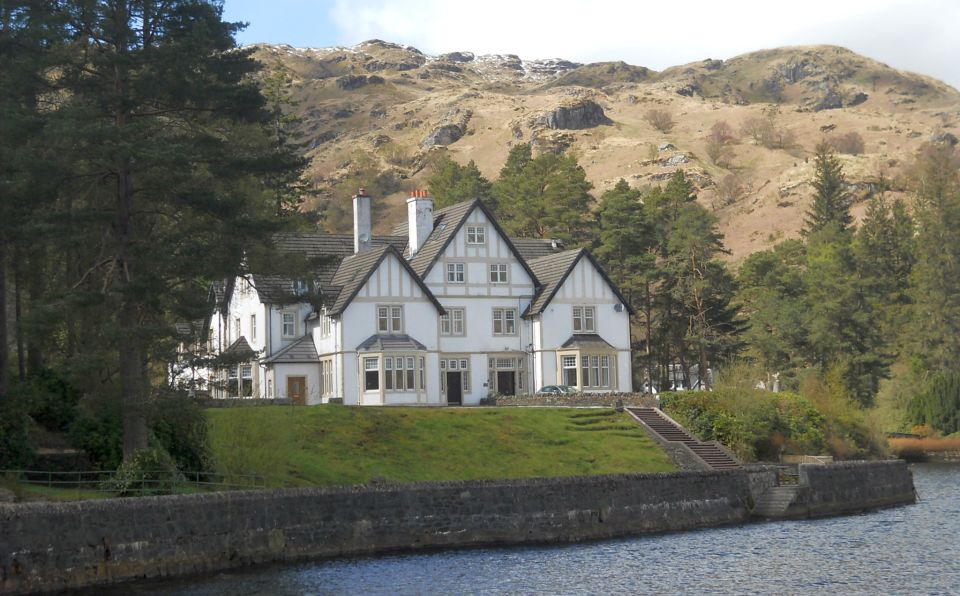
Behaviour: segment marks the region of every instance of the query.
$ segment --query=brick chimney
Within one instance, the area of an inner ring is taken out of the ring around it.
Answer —
[[[355,254],[371,249],[372,244],[371,221],[371,199],[366,193],[365,188],[360,188],[357,195],[353,196],[354,226],[354,244]]]
[[[433,215],[434,203],[426,190],[415,190],[410,193],[410,198],[407,199],[409,245],[411,257],[420,250],[433,229]]]

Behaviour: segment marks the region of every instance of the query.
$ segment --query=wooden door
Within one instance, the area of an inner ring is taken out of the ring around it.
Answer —
[[[497,392],[502,395],[512,396],[516,394],[515,377],[514,371],[497,371]]]
[[[453,405],[458,405],[462,404],[462,372],[446,372],[446,389],[447,403]]]
[[[287,397],[296,405],[306,405],[306,377],[300,376],[291,376],[287,378]]]

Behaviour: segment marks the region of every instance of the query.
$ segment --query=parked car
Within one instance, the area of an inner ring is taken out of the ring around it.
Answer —
[[[565,385],[548,385],[543,387],[539,391],[535,392],[539,395],[560,394],[573,394],[577,393],[576,387]]]

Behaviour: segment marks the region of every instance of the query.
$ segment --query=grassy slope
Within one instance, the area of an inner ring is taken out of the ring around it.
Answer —
[[[377,476],[392,481],[455,480],[673,471],[669,458],[625,415],[608,410],[534,409],[461,409],[351,408],[338,405],[307,408],[267,407],[209,410],[211,444],[218,471],[225,473],[254,473],[266,477],[268,486],[309,486],[363,483]]]

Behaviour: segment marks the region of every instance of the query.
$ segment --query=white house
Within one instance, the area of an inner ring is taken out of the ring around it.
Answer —
[[[433,201],[421,190],[408,199],[408,218],[389,236],[371,235],[370,199],[362,190],[354,199],[354,236],[317,234],[280,238],[281,248],[311,257],[327,257],[311,281],[290,280],[266,274],[231,280],[218,292],[217,311],[210,321],[208,348],[228,361],[218,370],[205,375],[213,397],[279,397],[313,405],[336,399],[352,405],[426,405],[477,404],[490,394],[525,394],[549,384],[568,384],[588,392],[631,392],[630,306],[586,249],[564,250],[554,240],[509,239],[480,199],[433,211]]]

